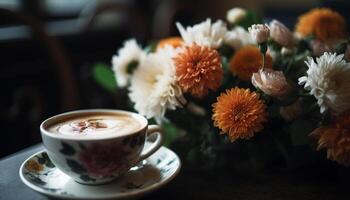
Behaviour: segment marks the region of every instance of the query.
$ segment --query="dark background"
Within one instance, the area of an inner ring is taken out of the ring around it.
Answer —
[[[174,21],[180,21],[186,25],[191,25],[209,17],[215,19],[225,19],[226,11],[234,6],[238,6],[256,11],[267,20],[276,18],[286,24],[292,29],[298,15],[316,6],[327,5],[340,12],[348,19],[350,5],[347,1],[333,0],[328,1],[306,0],[283,1],[277,0],[195,0],[191,1],[159,0],[0,0],[0,89],[1,93],[0,104],[0,124],[1,128],[0,151],[0,158],[36,143],[40,142],[39,124],[47,117],[66,111],[82,108],[124,108],[126,100],[125,91],[116,92],[112,94],[99,87],[92,77],[92,68],[97,63],[104,63],[110,65],[111,57],[121,45],[124,40],[134,36],[144,46],[148,40],[161,38],[178,34],[174,25]]]

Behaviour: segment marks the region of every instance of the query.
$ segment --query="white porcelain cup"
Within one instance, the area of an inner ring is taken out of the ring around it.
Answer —
[[[130,168],[151,155],[161,147],[163,139],[162,129],[156,125],[148,125],[147,119],[138,114],[126,111],[103,109],[94,109],[90,110],[78,110],[57,115],[47,119],[40,125],[41,136],[49,157],[56,167],[79,183],[92,185],[109,182],[119,177],[127,172]],[[68,118],[73,118],[88,114],[104,114],[102,113],[115,114],[119,114],[130,115],[142,125],[140,128],[129,133],[121,135],[117,133],[104,137],[95,138],[89,137],[77,137],[54,133],[50,132],[47,128],[53,125]],[[148,148],[144,149],[144,145],[147,138],[152,135],[156,135],[156,139]]]

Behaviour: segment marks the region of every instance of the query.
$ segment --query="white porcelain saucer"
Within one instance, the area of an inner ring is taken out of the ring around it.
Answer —
[[[158,151],[148,158],[140,165],[131,169],[126,175],[117,180],[107,184],[92,186],[79,184],[66,175],[53,165],[45,150],[37,153],[29,157],[21,166],[19,172],[20,178],[27,186],[36,191],[45,195],[56,198],[69,199],[135,199],[143,196],[162,187],[170,181],[179,173],[181,164],[180,160],[174,152],[165,147],[161,147]]]

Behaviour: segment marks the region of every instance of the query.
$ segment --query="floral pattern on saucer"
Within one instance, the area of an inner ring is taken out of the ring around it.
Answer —
[[[180,169],[180,161],[177,155],[173,152],[165,147],[161,147],[158,151],[138,165],[132,168],[123,176],[115,181],[105,184],[92,186],[80,184],[76,182],[57,168],[56,168],[47,155],[46,151],[39,152],[31,157],[23,163],[20,172],[21,179],[26,185],[35,190],[46,195],[57,198],[80,199],[94,199],[117,198],[132,198],[139,197],[145,194],[153,191],[159,188],[174,178],[178,173]]]

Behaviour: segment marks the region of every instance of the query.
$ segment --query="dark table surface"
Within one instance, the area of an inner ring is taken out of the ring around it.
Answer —
[[[193,199],[199,199],[203,200],[210,199],[240,199],[244,200],[269,199],[314,200],[350,200],[349,177],[343,177],[340,175],[328,176],[334,172],[329,172],[324,173],[318,169],[312,170],[304,170],[295,172],[285,171],[277,171],[266,173],[253,173],[221,172],[213,170],[205,172],[184,165],[182,170],[178,176],[171,183],[159,190],[143,198],[146,199],[162,199],[166,200]],[[39,144],[6,157],[0,160],[0,200],[43,200],[48,198],[32,190],[22,183],[18,174],[19,168],[23,161],[31,155],[44,147]]]

